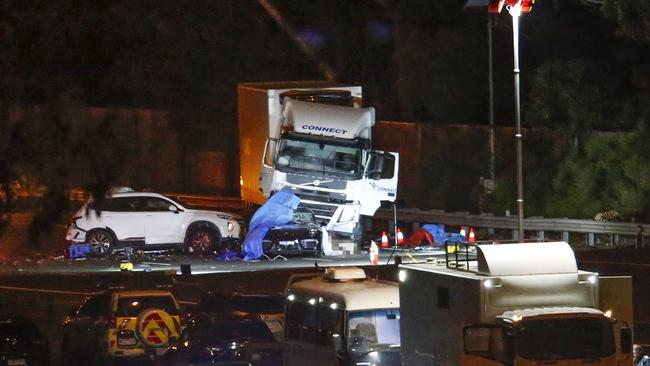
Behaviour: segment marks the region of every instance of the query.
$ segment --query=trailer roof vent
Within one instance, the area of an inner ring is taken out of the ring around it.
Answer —
[[[350,281],[366,280],[366,275],[364,270],[360,268],[356,267],[341,267],[335,268],[331,267],[326,270],[323,278],[328,281],[345,282]]]

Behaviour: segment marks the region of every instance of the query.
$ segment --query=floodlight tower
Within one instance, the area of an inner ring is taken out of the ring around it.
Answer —
[[[515,111],[516,131],[515,135],[516,143],[516,161],[517,183],[518,232],[520,242],[524,240],[523,213],[524,204],[523,193],[523,170],[522,147],[521,119],[520,106],[520,89],[519,46],[519,18],[522,13],[527,13],[532,10],[532,6],[535,0],[467,0],[465,5],[466,7],[487,6],[489,14],[500,14],[504,7],[508,11],[512,18],[513,28],[513,45],[514,65]]]

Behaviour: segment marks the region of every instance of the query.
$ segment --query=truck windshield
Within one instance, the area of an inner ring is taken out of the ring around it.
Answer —
[[[517,330],[516,350],[518,355],[525,359],[540,361],[546,361],[572,359],[595,359],[612,355],[615,351],[614,338],[612,326],[607,320],[598,318],[583,318],[578,319],[529,320],[521,323]]]
[[[365,352],[382,347],[400,347],[400,314],[399,309],[377,309],[379,310],[356,311],[350,312],[348,318],[348,346],[351,352]]]
[[[321,141],[286,138],[281,142],[276,162],[277,169],[283,172],[310,171],[336,176],[349,177],[360,177],[362,170],[361,160],[362,158],[362,152],[361,148],[352,144],[340,145],[335,144],[330,141]]]

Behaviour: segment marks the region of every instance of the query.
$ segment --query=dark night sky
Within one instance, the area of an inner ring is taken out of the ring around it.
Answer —
[[[460,0],[422,1],[300,1],[281,2],[255,1],[157,1],[123,2],[105,1],[77,4],[71,1],[60,0],[51,2],[5,2],[5,64],[14,77],[4,82],[9,91],[22,100],[43,101],[65,92],[94,105],[141,106],[159,108],[200,108],[217,103],[225,106],[232,117],[237,81],[320,79],[324,77],[318,67],[319,61],[331,67],[338,80],[363,84],[367,102],[377,107],[380,118],[439,122],[484,123],[487,94],[487,52],[486,11],[477,8],[464,10]],[[575,1],[538,1],[532,12],[522,18],[521,60],[525,94],[528,86],[526,79],[537,66],[554,59],[596,58],[613,53],[620,45],[610,24]],[[507,120],[511,118],[512,60],[510,15],[503,13],[494,34],[495,73],[498,115]],[[315,57],[308,57],[263,7],[263,3],[271,4],[299,38],[311,47]]]

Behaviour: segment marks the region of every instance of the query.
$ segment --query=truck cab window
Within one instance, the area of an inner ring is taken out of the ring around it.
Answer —
[[[399,310],[390,309],[375,310],[350,312],[348,320],[348,346],[351,352],[367,350],[371,348],[397,346],[400,346],[400,317]]]
[[[389,179],[393,178],[395,169],[395,158],[392,154],[373,151],[369,160],[367,175],[372,179]]]
[[[329,174],[337,176],[349,176],[355,178],[360,177],[361,169],[361,151],[359,147],[355,146],[345,146],[328,143],[321,141],[313,141],[287,138],[282,141],[276,162],[279,170],[286,172],[307,170],[314,173]]]
[[[395,166],[395,159],[393,155],[389,154],[385,154],[384,157],[384,166],[382,170],[380,175],[381,179],[388,179],[393,178],[394,174]]]

